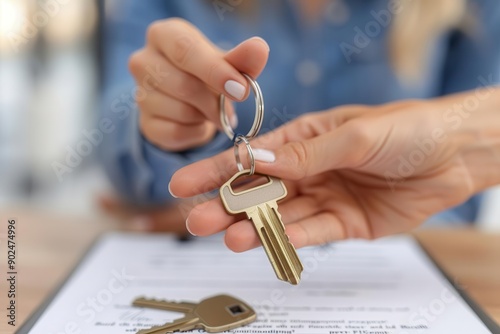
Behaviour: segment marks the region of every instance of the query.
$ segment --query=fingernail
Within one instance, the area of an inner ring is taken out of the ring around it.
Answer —
[[[168,185],[168,190],[172,197],[177,198],[179,198],[177,196],[173,194],[171,190],[171,186],[170,181]]]
[[[130,230],[137,231],[151,231],[153,227],[152,221],[149,217],[145,216],[137,216],[131,220],[129,227],[130,227]]]
[[[187,218],[185,223],[187,231],[192,235],[195,236],[197,235],[195,234],[190,230],[189,225],[189,218]]]
[[[268,43],[262,38],[258,36],[251,38],[254,39],[258,40],[264,44],[266,47],[268,52],[269,50],[270,52],[270,48]]]
[[[230,124],[233,129],[235,129],[238,125],[238,118],[236,114],[233,114],[230,118]]]
[[[256,148],[254,150],[253,148],[253,153],[255,160],[271,163],[275,161],[275,156],[273,152],[268,150]]]
[[[228,80],[224,85],[224,89],[225,89],[227,93],[236,99],[239,100],[243,99],[246,90],[244,86],[238,82],[233,80]]]

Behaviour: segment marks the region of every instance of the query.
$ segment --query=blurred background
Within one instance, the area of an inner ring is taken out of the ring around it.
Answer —
[[[75,147],[86,131],[91,131],[98,116],[98,106],[100,86],[100,50],[99,46],[100,22],[103,18],[104,8],[102,3],[90,0],[52,1],[20,0],[0,0],[0,203],[4,208],[26,206],[52,211],[87,214],[97,213],[96,194],[108,191],[109,187],[97,161],[97,150],[94,146],[76,167],[59,177],[55,170],[63,165],[67,156]]]
[[[96,144],[92,144],[92,130],[96,128],[99,103],[101,63],[100,35],[102,22],[111,13],[117,0],[98,1],[94,0],[0,0],[0,208],[8,210],[15,208],[42,210],[60,214],[101,216],[97,200],[99,195],[113,192],[99,165]],[[486,230],[500,229],[500,190],[495,190],[488,193],[477,224]],[[75,149],[86,154],[80,161],[73,156]],[[74,167],[68,168],[67,158],[72,159]],[[90,140],[82,142],[82,137]]]

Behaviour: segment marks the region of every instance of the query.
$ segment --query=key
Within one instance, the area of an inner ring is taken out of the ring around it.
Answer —
[[[147,329],[140,330],[137,334],[157,334],[172,333],[178,331],[186,331],[194,329],[202,329],[209,333],[222,332],[246,325],[252,322],[256,319],[256,313],[248,304],[234,297],[227,295],[218,295],[203,300],[199,303],[180,302],[176,302],[143,298],[143,297],[138,298],[133,301],[133,306],[180,312],[185,313],[185,316],[162,326],[157,326]]]
[[[289,241],[288,237],[285,233],[285,228],[278,210],[278,206],[277,201],[286,197],[287,191],[283,182],[277,178],[265,175],[269,181],[268,183],[236,193],[232,188],[231,184],[241,176],[248,175],[250,170],[244,170],[237,173],[220,188],[220,196],[226,210],[231,214],[246,213],[248,218],[253,222],[256,231],[277,276],[281,280],[286,281],[294,285],[298,284],[303,267],[294,247]]]

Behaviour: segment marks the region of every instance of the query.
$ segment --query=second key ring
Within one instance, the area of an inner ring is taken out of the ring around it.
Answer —
[[[237,167],[240,172],[244,170],[243,164],[242,164],[239,152],[239,145],[244,142],[247,149],[249,157],[250,168],[249,175],[253,175],[255,171],[255,159],[252,148],[249,141],[246,137],[242,135],[238,135],[235,139],[234,144],[234,153],[236,161]]]
[[[248,139],[255,137],[260,130],[263,121],[264,111],[264,105],[262,93],[260,87],[256,81],[248,75],[244,73],[242,73],[249,83],[254,93],[255,97],[255,104],[256,108],[254,121],[251,128],[248,133],[244,136]],[[219,102],[220,114],[220,119],[222,126],[223,130],[226,134],[231,140],[235,141],[235,135],[234,131],[230,125],[229,120],[227,114],[225,110],[225,95],[221,93]]]

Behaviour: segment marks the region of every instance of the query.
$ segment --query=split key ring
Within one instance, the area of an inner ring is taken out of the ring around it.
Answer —
[[[254,121],[250,130],[246,135],[236,134],[229,123],[229,119],[225,110],[225,95],[221,94],[219,103],[220,113],[220,119],[223,130],[226,134],[234,143],[234,153],[237,166],[240,172],[244,170],[243,164],[242,164],[239,152],[239,145],[243,143],[245,144],[249,157],[250,166],[249,175],[253,175],[255,171],[255,158],[249,140],[255,137],[261,129],[264,115],[264,105],[262,93],[260,87],[256,81],[247,74],[242,73],[249,83],[255,95],[255,107],[256,105]]]
[[[262,125],[264,113],[264,105],[262,93],[260,87],[256,81],[247,74],[242,73],[249,83],[254,93],[255,97],[255,104],[256,108],[254,121],[252,126],[248,133],[243,136],[249,139],[254,138],[260,130]],[[220,112],[220,119],[222,126],[223,130],[229,138],[230,140],[235,141],[235,135],[234,131],[230,125],[229,120],[227,114],[225,110],[225,95],[221,93],[220,98],[219,106]]]

